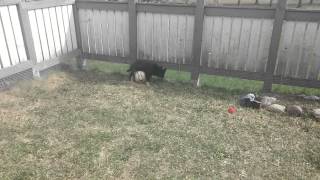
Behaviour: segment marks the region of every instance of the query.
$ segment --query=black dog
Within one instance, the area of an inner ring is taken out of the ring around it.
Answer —
[[[153,62],[147,61],[145,61],[139,60],[130,65],[130,68],[126,71],[131,73],[129,75],[130,81],[132,77],[133,77],[135,72],[140,71],[141,71],[145,72],[146,78],[147,81],[149,82],[152,76],[156,76],[160,78],[164,78],[166,72],[166,68],[164,68],[161,66]]]

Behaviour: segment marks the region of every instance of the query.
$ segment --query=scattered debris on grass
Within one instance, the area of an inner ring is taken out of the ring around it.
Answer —
[[[240,104],[242,107],[246,107],[250,108],[257,109],[261,107],[271,112],[284,114],[285,113],[290,116],[298,117],[303,116],[309,116],[308,112],[312,111],[312,117],[316,117],[314,118],[320,117],[320,116],[317,116],[316,110],[313,110],[313,111],[309,108],[303,107],[299,105],[292,105],[292,103],[291,103],[286,106],[287,105],[276,104],[281,102],[275,97],[268,96],[264,96],[260,97],[251,93],[244,96],[243,95],[240,99]],[[310,96],[300,95],[296,97],[303,97],[304,100],[310,100],[314,102],[318,101],[318,97],[316,96]],[[261,105],[260,107],[260,103],[261,101]]]
[[[260,102],[256,100],[256,96],[253,94],[251,93],[246,95],[241,97],[240,100],[240,106],[245,107],[257,109],[260,109],[261,107],[261,102]]]

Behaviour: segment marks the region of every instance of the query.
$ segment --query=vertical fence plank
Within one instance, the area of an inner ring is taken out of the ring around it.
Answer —
[[[35,11],[37,24],[38,26],[38,30],[40,38],[40,40],[42,48],[43,57],[43,61],[48,60],[50,59],[50,55],[49,50],[47,34],[45,28],[44,20],[43,15],[43,9],[38,9],[36,10]]]
[[[21,24],[22,38],[23,36],[24,45],[26,53],[27,59],[32,62],[33,65],[36,65],[38,60],[42,59],[43,56],[41,52],[41,46],[36,53],[36,49],[34,39],[35,32],[32,31],[30,19],[30,13],[28,13],[28,10],[22,8],[21,1],[18,5],[18,9],[19,19]],[[34,76],[38,76],[40,75],[38,71],[35,71],[35,69],[33,69],[33,74]],[[36,18],[35,16],[35,12],[33,11],[34,18]],[[36,36],[35,38],[39,38],[40,37]],[[33,24],[34,26],[36,25],[34,24]],[[39,39],[37,40],[40,41]],[[38,56],[37,54],[38,52]]]
[[[56,54],[55,44],[52,30],[51,21],[50,17],[49,10],[48,8],[44,9],[43,10],[43,16],[45,25],[45,29],[47,36],[48,46],[49,48],[50,58],[54,58],[57,57]]]
[[[266,78],[264,82],[263,91],[267,92],[271,92],[272,91],[272,87],[273,75],[275,70],[278,53],[282,31],[285,14],[286,10],[287,0],[280,0],[282,1],[278,1],[278,4],[276,9],[275,18],[272,35],[271,44],[270,42],[269,56],[267,66],[267,74]]]
[[[21,24],[19,20],[19,14],[17,8],[17,6],[9,6],[9,10],[11,18],[12,26],[13,24],[13,29],[15,32],[16,39],[16,43],[19,54],[20,61],[22,62],[27,60],[27,57],[24,42],[21,28]]]
[[[58,26],[60,38],[62,50],[62,54],[67,54],[68,50],[67,45],[67,41],[64,25],[63,21],[62,10],[61,6],[55,8],[56,12],[56,15]]]
[[[137,17],[136,4],[135,0],[129,0],[129,34],[130,52],[130,57],[132,61],[135,61],[137,58]]]
[[[53,8],[49,8],[49,12],[50,16],[51,24],[55,45],[56,53],[57,56],[60,56],[62,53],[62,45],[61,45],[59,29],[58,24],[56,13],[55,7],[51,7]]]
[[[67,10],[69,18],[69,23],[71,36],[72,42],[72,49],[74,50],[78,48],[78,44],[76,30],[76,25],[74,19],[73,6],[76,6],[74,5],[68,5],[67,8]]]
[[[61,8],[62,12],[63,24],[65,32],[66,40],[66,41],[68,52],[71,52],[73,50],[73,46],[71,34],[70,24],[69,21],[70,23],[70,18],[68,12],[68,7],[66,6],[62,6]]]
[[[21,27],[26,50],[27,55],[27,59],[33,62],[33,64],[36,64],[37,60],[36,51],[35,52],[34,42],[32,36],[32,32],[31,25],[29,17],[28,11],[24,9],[23,10],[20,2],[18,5],[19,20],[20,18]]]
[[[125,57],[129,57],[130,55],[130,47],[129,30],[129,13],[124,11],[123,14],[123,32],[124,40],[123,38],[124,42],[124,55]],[[138,39],[136,42],[136,47],[135,45],[136,51],[135,49],[136,54],[136,58],[138,56],[137,53],[138,53],[137,48],[138,50],[137,46],[138,42],[137,43]],[[138,25],[136,23],[136,30]],[[139,33],[136,33],[136,37],[138,34]]]
[[[43,57],[42,47],[39,34],[38,25],[37,23],[35,10],[31,10],[33,11],[28,11],[28,14],[31,28],[33,43],[35,51],[36,57],[36,61],[35,63],[43,61]]]
[[[75,31],[77,43],[77,48],[80,49],[81,53],[83,53],[82,44],[82,38],[81,34],[80,25],[79,10],[77,2],[76,1],[76,5],[75,3],[72,7],[73,18],[74,16]]]
[[[1,64],[2,68],[10,67],[11,65],[11,61],[9,52],[7,44],[6,39],[5,33],[2,25],[3,24],[2,22],[2,18],[0,14],[0,46],[1,52],[0,50]]]
[[[6,37],[7,45],[9,52],[11,60],[12,65],[14,65],[18,64],[20,60],[19,55],[17,49],[15,35],[13,29],[13,25],[12,27],[10,15],[8,7],[4,6],[5,7],[0,7],[0,12],[2,19],[2,23],[4,31],[4,33]]]
[[[203,31],[204,11],[204,0],[197,0],[197,6],[195,12],[195,20],[194,33],[193,51],[193,57],[192,64],[194,68],[191,73],[191,79],[194,85],[199,85],[200,59],[201,55],[202,35]]]

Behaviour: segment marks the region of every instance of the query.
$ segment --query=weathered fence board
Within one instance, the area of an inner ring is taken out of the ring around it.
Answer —
[[[73,14],[72,5],[66,6],[61,6],[39,9],[29,10],[29,16],[32,32],[37,59],[37,63],[38,62],[46,61],[57,57],[63,54],[66,54],[73,51],[73,50],[77,49],[77,41]]]
[[[11,24],[15,38],[15,41],[18,53],[19,58],[19,62],[22,62],[27,60],[27,57],[24,42],[22,34],[21,26],[19,18],[19,15],[17,10],[17,6],[9,6],[8,9],[9,9],[9,13],[11,20]]]
[[[82,37],[82,41],[83,51],[86,53],[91,53],[99,55],[103,55],[116,56],[124,57],[129,56],[129,20],[128,12],[121,11],[89,9],[80,9],[79,12],[80,25],[80,29]]]
[[[1,47],[0,56],[0,69],[8,67],[13,66],[27,60],[25,47],[24,46],[24,42],[21,29],[19,17],[16,5],[13,5],[9,6],[1,6],[0,9],[0,49]]]
[[[55,47],[56,55],[59,56],[62,54],[62,47],[60,39],[59,29],[58,24],[56,12],[56,9],[54,8],[49,8],[50,19],[50,23],[52,28],[53,37],[54,39],[54,43]]]
[[[0,42],[1,54],[0,52],[1,58],[1,68],[3,68],[8,67],[12,65],[7,44],[6,35],[3,28],[3,22],[1,17],[0,20],[0,26],[1,24],[0,31]]]
[[[320,38],[320,34],[319,23],[307,22],[295,22],[289,21],[284,23],[284,31],[283,36],[281,41],[281,45],[278,58],[278,61],[275,74],[280,75],[284,77],[290,77],[295,78],[317,80],[319,79],[320,61],[319,50]]]
[[[266,19],[253,19],[241,18],[219,17],[205,17],[202,51],[201,66],[225,69],[246,71],[253,72],[265,72],[265,68],[268,56],[268,53],[272,29],[272,20]]]
[[[49,60],[50,58],[49,48],[47,38],[47,33],[46,33],[44,21],[43,16],[43,10],[41,9],[37,9],[36,11],[35,9],[36,17],[36,18],[38,29],[40,40],[41,46],[42,48],[43,60]]]
[[[49,49],[50,57],[56,57],[55,45],[54,40],[52,29],[51,23],[50,22],[50,18],[49,9],[44,9],[43,12],[43,16],[44,16],[43,18],[45,23],[45,27],[47,38]]]
[[[56,13],[58,25],[60,40],[61,41],[62,53],[64,54],[68,52],[67,42],[66,33],[65,33],[66,31],[64,26],[64,22],[63,18],[62,9],[61,7],[56,7]]]
[[[141,59],[153,60],[156,61],[183,64],[191,63],[192,55],[192,45],[194,22],[194,17],[187,15],[168,15],[156,13],[152,13],[138,12],[138,19],[138,58]]]
[[[19,54],[17,49],[15,36],[11,22],[11,19],[8,7],[0,7],[0,12],[2,19],[3,26],[4,32],[6,36],[7,47],[8,49],[12,65],[18,64],[20,60],[19,58]]]

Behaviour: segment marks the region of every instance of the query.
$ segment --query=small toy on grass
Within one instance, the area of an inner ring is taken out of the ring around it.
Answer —
[[[237,112],[237,110],[235,106],[230,106],[228,109],[228,113],[233,114]]]
[[[260,109],[261,107],[261,102],[256,100],[256,96],[255,95],[251,93],[241,97],[240,100],[240,106],[250,108],[256,109]]]

